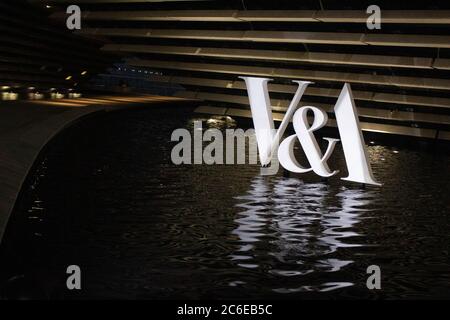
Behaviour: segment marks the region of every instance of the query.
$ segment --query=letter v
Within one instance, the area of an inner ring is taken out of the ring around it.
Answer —
[[[272,80],[268,78],[250,77],[239,77],[245,81],[248,94],[257,142],[260,161],[263,166],[268,165],[281,137],[285,131],[308,85],[313,82],[301,81],[292,80],[299,85],[297,90],[278,129],[275,129],[270,100],[267,83]]]

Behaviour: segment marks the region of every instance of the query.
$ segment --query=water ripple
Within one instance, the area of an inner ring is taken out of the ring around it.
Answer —
[[[373,209],[375,194],[371,191],[342,188],[336,195],[331,195],[327,183],[304,183],[301,179],[276,177],[272,178],[258,176],[253,179],[250,189],[246,194],[235,197],[237,201],[236,207],[240,210],[238,217],[234,220],[237,226],[231,233],[239,238],[238,248],[230,257],[238,266],[249,269],[266,268],[268,263],[271,267],[270,274],[280,277],[303,277],[322,272],[337,272],[351,265],[354,261],[331,256],[341,249],[365,246],[359,239],[364,236],[357,227],[363,213],[367,217]],[[332,284],[323,283],[319,286],[303,286],[299,288],[273,288],[275,292],[322,291],[336,290],[353,284],[346,282],[337,282]],[[330,206],[327,200],[334,196],[339,200],[338,205]],[[266,253],[259,248],[271,247]]]

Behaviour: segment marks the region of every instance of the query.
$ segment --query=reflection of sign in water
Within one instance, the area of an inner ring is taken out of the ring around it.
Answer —
[[[285,169],[298,173],[304,173],[312,171],[321,176],[328,177],[335,175],[338,171],[332,171],[328,166],[327,161],[331,155],[339,139],[323,138],[329,142],[326,152],[322,154],[313,132],[325,126],[328,120],[327,113],[319,108],[312,106],[304,106],[296,110],[302,96],[310,82],[300,81],[292,81],[298,84],[298,88],[278,129],[275,130],[267,84],[270,78],[240,77],[245,80],[247,88],[256,135],[261,164],[265,166],[269,164],[277,150],[279,161]],[[341,139],[349,174],[348,177],[341,179],[368,184],[378,185],[373,176],[360,126],[359,121],[350,86],[349,84],[345,84],[334,108],[338,128]],[[295,141],[297,137],[310,164],[309,168],[301,166],[295,158],[293,150]],[[291,135],[281,142],[278,149],[278,143],[292,118],[296,135]],[[313,123],[309,126],[307,112],[312,112],[314,116]]]
[[[355,285],[349,280],[349,266],[356,261],[364,264],[363,255],[366,242],[358,225],[363,218],[370,218],[378,192],[373,190],[351,189],[342,188],[338,191],[332,191],[326,183],[307,183],[295,178],[288,179],[277,177],[270,179],[256,176],[247,194],[237,197],[238,202],[237,206],[241,211],[235,221],[237,226],[231,233],[238,238],[237,250],[231,255],[231,259],[240,267],[258,272],[268,272],[266,284],[274,291],[280,293],[290,293],[310,291],[328,291]],[[289,279],[286,283],[281,279]]]

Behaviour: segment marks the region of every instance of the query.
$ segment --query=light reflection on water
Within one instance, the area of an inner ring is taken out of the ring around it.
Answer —
[[[336,206],[328,206],[327,201],[330,197],[330,191],[328,185],[324,183],[305,183],[301,180],[296,178],[281,178],[270,179],[258,175],[251,183],[251,187],[246,195],[235,197],[239,203],[235,206],[239,209],[238,218],[234,220],[239,226],[231,233],[239,237],[240,247],[230,258],[240,267],[254,269],[263,267],[259,264],[260,259],[257,247],[259,242],[266,248],[265,242],[270,242],[270,251],[266,253],[277,261],[273,264],[280,266],[269,271],[271,274],[282,277],[303,277],[315,272],[338,272],[355,261],[329,257],[342,248],[350,248],[364,246],[357,240],[364,235],[358,232],[357,225],[360,221],[362,213],[367,219],[373,210],[369,208],[375,200],[375,192],[358,189],[343,189],[335,195],[339,200]],[[354,285],[350,282],[326,282],[321,284],[309,285],[293,288],[273,288],[276,293],[286,293],[306,291],[328,291]]]

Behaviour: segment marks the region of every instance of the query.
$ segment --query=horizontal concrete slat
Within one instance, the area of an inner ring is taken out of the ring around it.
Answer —
[[[366,108],[358,107],[359,116],[363,117],[399,121],[422,122],[440,124],[450,124],[450,116],[444,115],[438,115],[426,113],[398,111],[392,111],[384,109]],[[248,97],[246,96],[233,95],[202,92],[182,91],[176,95],[185,98],[192,98],[204,100],[226,102],[236,104],[249,105]],[[272,106],[273,110],[280,111],[285,111],[291,101],[280,99],[271,99]],[[304,99],[299,105],[312,105],[320,107],[328,112],[332,112],[334,105],[313,102],[309,102]]]
[[[424,106],[450,108],[450,99],[445,98],[397,94],[392,94],[353,90],[353,94],[355,99],[359,100],[381,102],[393,104],[400,104]],[[159,82],[163,82],[175,84],[186,85],[209,87],[235,89],[242,90],[246,90],[245,83],[241,80],[234,81],[217,79],[174,76],[166,76],[152,75],[148,80]],[[338,97],[340,93],[340,89],[322,88],[314,86],[308,87],[305,93],[306,96]],[[269,83],[269,91],[272,92],[293,94],[298,88],[294,85],[289,85]]]
[[[446,24],[450,23],[450,10],[385,10],[381,8],[382,12],[381,17],[381,23],[415,24]],[[322,22],[331,22],[340,23],[353,22],[366,23],[368,15],[365,11],[349,10],[322,10],[316,12],[315,18]]]
[[[372,100],[378,102],[394,103],[403,104],[407,104],[423,106],[439,107],[448,108],[450,107],[450,99],[437,97],[417,96],[403,95],[387,93],[375,93]]]
[[[441,139],[446,140],[450,140],[450,132],[448,131],[440,131],[438,135],[438,138]]]
[[[450,48],[450,36],[430,35],[379,34],[318,32],[276,31],[254,31],[218,30],[172,29],[149,29],[127,28],[83,28],[76,33],[83,35],[134,37],[155,38],[192,39],[223,41],[237,41],[258,42],[281,43],[300,43],[350,45],[367,45],[390,46],[427,47],[434,48]]]
[[[108,44],[102,47],[102,51],[115,52],[140,53],[152,53],[174,55],[182,55],[208,57],[223,58],[250,59],[276,61],[291,61],[300,62],[337,64],[387,67],[416,68],[430,69],[434,67],[439,69],[443,62],[433,64],[433,58],[415,57],[375,55],[352,54],[332,53],[284,51],[272,50],[237,49],[223,48],[162,46],[152,45],[136,45]]]
[[[204,72],[222,73],[226,74],[245,75],[264,76],[294,79],[313,80],[339,82],[359,83],[377,85],[382,85],[400,87],[429,89],[450,90],[450,80],[446,79],[425,78],[421,78],[402,76],[374,75],[368,74],[348,73],[295,69],[274,68],[234,65],[228,65],[200,63],[194,63],[170,61],[134,59],[128,59],[127,63],[132,66],[160,68],[163,69],[174,69]]]
[[[52,84],[59,83],[60,86],[64,81],[64,80],[58,77],[54,77],[43,75],[28,75],[18,74],[0,73],[0,79],[3,81],[29,81],[32,83],[54,83]]]
[[[44,69],[46,70],[42,70],[40,66],[31,65],[27,64],[18,64],[20,65],[9,63],[11,62],[4,62],[0,61],[0,73],[7,74],[11,74],[11,75],[16,73],[23,74],[31,74],[48,76],[52,76],[56,78],[65,78],[65,76],[60,72]]]
[[[339,23],[366,23],[369,14],[361,10],[244,10],[168,10],[162,11],[156,10],[152,11],[144,10],[138,11],[88,11],[83,14],[83,18],[87,20],[137,21],[190,21],[194,22],[201,21],[230,22],[316,22]],[[383,10],[381,17],[381,23],[418,24],[450,24],[450,10]],[[66,17],[63,12],[57,12],[51,16],[58,19]]]
[[[41,67],[44,65],[48,67],[56,68],[60,68],[62,66],[61,65],[49,60],[45,60],[39,57],[27,58],[6,55],[0,54],[0,62],[12,63],[28,65],[36,65]],[[0,46],[0,48],[0,53],[2,50]]]
[[[432,129],[414,128],[408,127],[374,123],[360,122],[362,131],[402,135],[427,138],[435,138],[436,134],[436,130]],[[251,114],[250,110],[239,109],[235,108],[228,108],[224,113],[222,108],[217,108],[217,114],[214,107],[203,108],[205,107],[199,107],[193,112],[212,114],[225,115],[239,117],[251,118]],[[450,132],[441,132],[440,139],[450,140]],[[279,113],[274,113],[273,117],[275,121],[281,121],[284,115]],[[329,119],[326,127],[337,127],[336,123],[334,119]]]
[[[435,107],[450,108],[450,99],[436,97],[418,96],[414,96],[399,94],[394,94],[370,92],[353,90],[353,92],[355,99],[368,101],[383,102],[391,104],[400,104],[424,106]],[[174,84],[222,88],[239,89],[245,90],[245,84],[241,81],[234,81],[214,79],[170,76],[152,76],[147,79],[148,81],[165,82]],[[306,96],[338,97],[340,89],[321,88],[309,86],[305,93]],[[269,83],[269,88],[270,92],[289,93],[295,93],[296,87],[294,86]],[[102,76],[115,77],[114,73]],[[122,75],[117,77],[124,77]]]
[[[65,59],[71,59],[70,61],[77,62],[83,60],[85,65],[96,66],[104,66],[104,61],[100,60],[97,56],[68,51],[62,48],[57,47],[53,47],[43,44],[38,41],[25,40],[19,37],[15,37],[3,35],[0,32],[0,43],[5,42],[2,46],[3,47],[11,46],[11,50],[18,52],[23,52],[20,54],[33,56],[35,54],[44,53],[48,58],[59,55]],[[21,47],[12,47],[11,44],[17,45]]]
[[[448,59],[436,58],[433,64],[433,68],[446,70],[450,70],[450,59]]]
[[[363,41],[368,45],[387,46],[415,47],[445,48],[450,48],[450,36],[432,35],[424,35],[392,34],[366,34]]]

